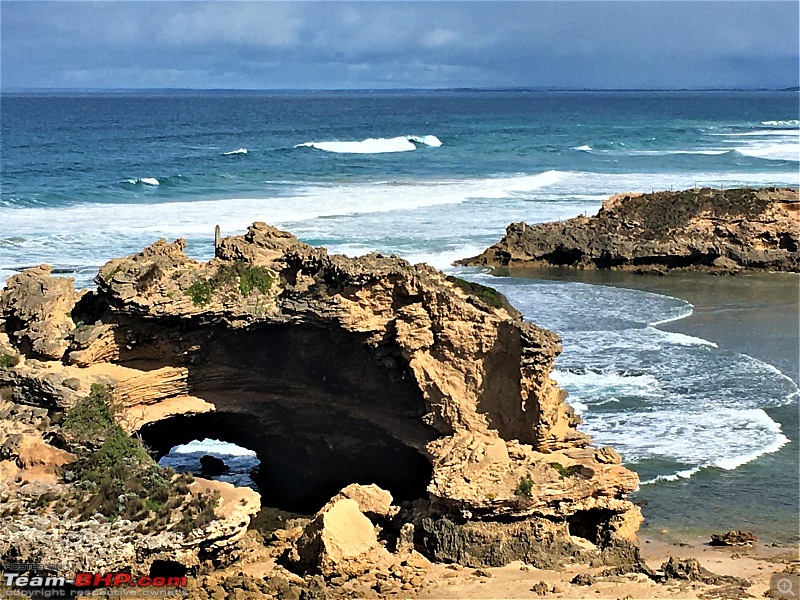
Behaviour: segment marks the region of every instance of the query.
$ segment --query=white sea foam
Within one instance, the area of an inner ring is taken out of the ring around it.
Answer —
[[[156,178],[148,177],[141,178],[135,178],[137,179],[129,178],[124,181],[133,185],[142,184],[152,186],[156,186],[160,185],[160,181]]]
[[[635,156],[655,156],[678,155],[720,155],[725,154],[731,151],[730,149],[694,149],[692,150],[634,150],[625,152],[626,155]]]
[[[569,371],[554,370],[552,376],[561,386],[585,389],[589,388],[600,389],[606,392],[612,392],[620,394],[629,393],[649,393],[660,385],[658,381],[652,374],[630,375],[614,371],[599,372],[590,370],[582,373],[577,373]]]
[[[800,143],[792,142],[793,143],[755,144],[736,148],[736,152],[743,155],[758,158],[774,160],[783,160],[800,161]]]
[[[798,129],[769,129],[765,130],[757,130],[740,132],[715,133],[710,135],[725,137],[757,137],[772,136],[793,137],[797,137],[800,132]]]
[[[202,440],[194,440],[186,444],[183,444],[173,447],[170,452],[177,454],[188,454],[202,452],[209,454],[225,455],[232,456],[244,456],[255,457],[256,453],[249,449],[230,443],[213,439],[206,438]]]
[[[685,305],[673,310],[673,314],[657,320],[648,323],[648,326],[653,328],[667,323],[685,319],[693,314],[694,306],[685,300]]]
[[[584,145],[580,146],[574,147],[572,149],[574,150],[588,152],[592,151],[592,148],[588,145]]]
[[[792,127],[796,127],[800,126],[800,120],[796,119],[791,120],[780,120],[762,121],[761,124],[768,126],[776,126],[781,127],[785,126]]]
[[[771,129],[763,130],[709,134],[725,138],[725,142],[731,145],[729,149],[745,156],[773,160],[785,160],[800,161],[800,129]]]
[[[426,135],[422,136],[407,136],[410,141],[414,141],[432,147],[438,147],[442,146],[441,140],[437,137],[433,135]]]
[[[248,150],[245,148],[239,148],[235,150],[222,153],[222,155],[227,155],[248,154]]]
[[[585,429],[603,443],[613,445],[628,462],[635,463],[648,458],[672,460],[678,463],[695,465],[694,469],[709,467],[733,470],[766,454],[775,452],[788,442],[779,425],[761,409],[717,408],[710,412],[686,407],[682,410],[655,410],[644,412],[605,412],[600,415],[584,413]]]
[[[443,144],[435,135],[414,136],[410,135],[390,138],[370,138],[359,141],[324,141],[318,142],[314,141],[299,144],[294,147],[309,147],[333,153],[358,154],[374,154],[403,152],[416,150],[417,146],[413,142],[437,148]]]
[[[674,332],[661,331],[664,340],[669,343],[687,346],[697,345],[700,346],[707,346],[713,348],[718,348],[717,344],[711,341],[701,338],[680,333]]]
[[[682,470],[676,472],[668,475],[660,475],[648,480],[640,482],[640,485],[647,485],[662,481],[675,481],[679,479],[687,479],[700,471],[704,467],[695,467],[690,469]]]

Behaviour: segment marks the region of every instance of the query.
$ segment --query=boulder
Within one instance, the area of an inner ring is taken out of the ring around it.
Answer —
[[[743,531],[733,530],[723,534],[712,534],[709,545],[716,546],[752,546],[758,539],[756,535],[751,532]]]
[[[374,484],[365,485],[355,484],[350,484],[344,488],[337,494],[333,496],[329,504],[334,503],[342,499],[350,499],[356,502],[360,511],[366,516],[373,521],[382,521],[392,517],[398,513],[399,507],[391,505],[393,500],[391,493]]]
[[[302,535],[296,543],[290,558],[291,563],[303,571],[319,573],[328,578],[337,576],[348,577],[356,576],[391,560],[391,556],[378,542],[374,527],[370,521],[360,510],[357,501],[347,498],[341,498],[325,506],[306,527]]]

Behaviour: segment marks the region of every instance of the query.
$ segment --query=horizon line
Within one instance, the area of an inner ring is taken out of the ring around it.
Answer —
[[[129,88],[77,87],[13,87],[6,89],[0,87],[0,94],[47,93],[120,93],[143,92],[180,92],[184,93],[201,92],[404,92],[418,91],[433,92],[552,92],[681,92],[760,91],[793,92],[800,91],[800,86],[750,87],[619,87],[602,88],[598,87],[501,86],[453,86],[449,87],[406,87],[384,88],[367,87],[357,88],[266,88],[170,87],[133,87]]]

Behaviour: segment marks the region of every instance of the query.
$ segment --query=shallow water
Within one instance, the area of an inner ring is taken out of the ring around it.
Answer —
[[[581,397],[596,398],[597,415],[585,414],[586,428],[600,441],[618,446],[627,464],[646,482],[634,498],[644,503],[645,531],[658,532],[665,528],[675,535],[707,536],[711,532],[732,529],[751,529],[767,541],[798,542],[798,510],[800,483],[800,426],[797,385],[800,378],[800,275],[777,273],[715,276],[699,273],[677,273],[666,276],[637,275],[619,272],[514,269],[515,276],[552,282],[611,287],[617,294],[659,293],[659,298],[680,298],[692,305],[690,314],[656,325],[656,329],[683,336],[670,342],[688,344],[685,352],[667,342],[627,389],[618,381],[603,376],[559,381],[571,394],[569,402],[581,404]],[[643,417],[637,414],[650,395],[656,396],[656,406]],[[563,332],[566,356],[572,349],[571,332]],[[634,438],[632,452],[625,452],[625,440]],[[596,304],[585,307],[588,314],[598,315]],[[664,387],[680,397],[669,402]],[[617,364],[621,353],[613,352],[607,355]],[[675,352],[680,365],[671,360],[670,353]],[[643,447],[648,447],[649,456],[640,455]],[[572,361],[574,357],[562,356],[560,360]],[[594,418],[604,422],[595,428]],[[611,418],[605,409],[611,404]],[[613,432],[618,423],[622,432]]]

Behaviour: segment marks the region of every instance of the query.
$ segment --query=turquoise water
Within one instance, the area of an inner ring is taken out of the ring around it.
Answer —
[[[798,94],[781,92],[592,93],[588,92],[401,91],[393,92],[233,92],[3,95],[0,212],[0,279],[23,267],[46,261],[86,286],[106,259],[135,252],[160,237],[186,237],[191,256],[210,258],[215,224],[226,234],[241,233],[251,221],[262,220],[290,230],[307,242],[352,255],[373,251],[398,254],[414,262],[423,261],[500,288],[530,319],[562,334],[565,348],[554,374],[586,421],[582,427],[602,444],[614,444],[645,482],[641,494],[661,497],[659,516],[689,512],[689,519],[703,520],[704,502],[721,497],[706,485],[691,487],[698,502],[685,502],[683,482],[734,482],[747,472],[751,481],[773,481],[777,460],[784,469],[797,445],[797,375],[783,362],[724,345],[710,336],[669,331],[668,324],[692,315],[693,305],[679,294],[622,289],[582,281],[497,278],[477,270],[452,268],[452,260],[472,255],[498,240],[510,221],[542,222],[596,212],[604,198],[619,191],[742,185],[799,185]],[[796,480],[786,479],[771,488],[781,502],[757,515],[763,524],[784,518],[797,495]],[[753,487],[732,483],[724,504],[741,508],[753,504]]]

